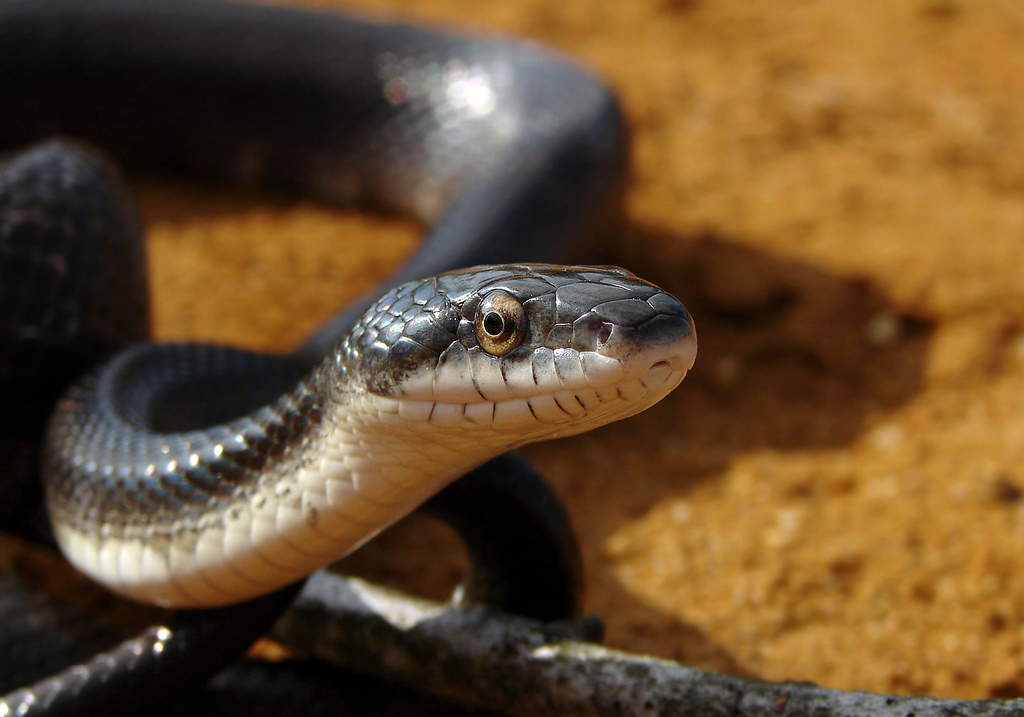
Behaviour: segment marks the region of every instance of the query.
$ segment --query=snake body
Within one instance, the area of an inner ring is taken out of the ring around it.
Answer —
[[[428,227],[420,249],[388,283],[392,286],[467,265],[549,260],[561,250],[589,240],[617,210],[627,156],[624,123],[613,93],[587,71],[534,44],[270,6],[197,0],[92,0],[5,0],[0,6],[0,67],[11,69],[0,73],[0,147],[14,147],[60,134],[83,139],[113,155],[123,166],[203,181],[281,189],[326,203],[355,205],[411,216]],[[317,363],[380,291],[329,321],[298,353],[307,366]]]
[[[626,156],[623,123],[613,94],[589,73],[535,45],[265,6],[193,0],[5,0],[0,6],[0,146],[16,147],[57,134],[85,139],[129,167],[215,182],[282,189],[328,203],[351,204],[413,216],[427,226],[422,247],[386,285],[396,287],[341,312],[291,356],[268,356],[226,347],[147,344],[142,252],[116,239],[120,259],[88,254],[96,237],[132,234],[138,220],[106,189],[115,183],[62,142],[39,149],[44,169],[0,173],[0,389],[20,410],[6,417],[1,442],[37,429],[27,412],[49,404],[50,364],[84,366],[100,355],[113,355],[69,390],[50,419],[44,458],[47,500],[56,536],[71,562],[112,589],[139,600],[179,607],[236,603],[289,584],[361,544],[445,485],[491,457],[528,442],[576,433],[640,411],[672,390],[692,363],[696,344],[691,320],[678,300],[623,270],[534,264],[591,238],[617,208]],[[48,688],[0,705],[34,705],[68,692]],[[98,268],[80,274],[67,269],[79,252]],[[163,638],[144,650],[157,657]]]

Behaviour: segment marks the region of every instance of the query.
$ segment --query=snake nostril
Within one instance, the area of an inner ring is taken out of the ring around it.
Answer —
[[[596,334],[596,348],[599,349],[603,348],[610,338],[612,333],[613,326],[609,323],[602,323],[601,327]]]

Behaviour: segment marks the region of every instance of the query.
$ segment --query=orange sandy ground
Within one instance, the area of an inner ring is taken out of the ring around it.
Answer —
[[[696,317],[701,343],[697,366],[675,395],[641,416],[594,433],[527,450],[569,506],[586,555],[588,610],[605,616],[611,646],[766,679],[806,679],[833,687],[971,697],[1024,695],[1024,151],[1024,6],[1010,1],[679,0],[510,0],[482,5],[474,0],[364,1],[375,12],[534,37],[592,66],[618,90],[633,128],[634,177],[618,242],[592,260],[626,266],[680,296]],[[145,184],[139,188],[150,225],[158,336],[215,339],[286,351],[335,309],[399,263],[416,243],[417,227],[276,199]],[[442,596],[457,570],[458,548],[424,521],[400,527],[354,561],[368,573]]]

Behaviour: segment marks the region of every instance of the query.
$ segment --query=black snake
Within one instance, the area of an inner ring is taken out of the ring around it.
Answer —
[[[0,145],[14,148],[58,133],[99,145],[128,166],[217,182],[280,188],[316,199],[408,214],[429,226],[420,251],[387,284],[395,287],[340,314],[290,357],[273,357],[225,347],[144,343],[146,293],[133,217],[101,162],[61,141],[17,159],[0,177],[0,333],[9,424],[4,439],[18,470],[33,467],[33,439],[49,411],[54,391],[98,358],[113,355],[65,394],[49,422],[42,463],[50,515],[57,540],[73,564],[123,595],[176,607],[209,607],[244,601],[288,585],[351,550],[470,470],[523,443],[574,433],[633,414],[655,402],[677,385],[693,362],[696,343],[689,314],[672,296],[620,269],[533,264],[591,236],[615,208],[626,156],[621,116],[609,89],[584,71],[537,46],[278,8],[192,0],[171,2],[8,0],[0,5]],[[64,679],[52,689],[23,692],[3,703],[12,709],[57,699]],[[170,652],[171,631],[162,627],[145,637],[149,653]]]

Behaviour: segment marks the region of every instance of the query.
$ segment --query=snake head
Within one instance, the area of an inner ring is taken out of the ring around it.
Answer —
[[[578,433],[636,413],[654,404],[679,384],[694,362],[697,343],[692,319],[682,304],[668,293],[622,269],[611,267],[563,267],[548,264],[467,268],[398,287],[378,300],[341,344],[337,356],[354,386],[372,396],[379,409],[439,427],[476,428],[502,435],[510,445]]]

